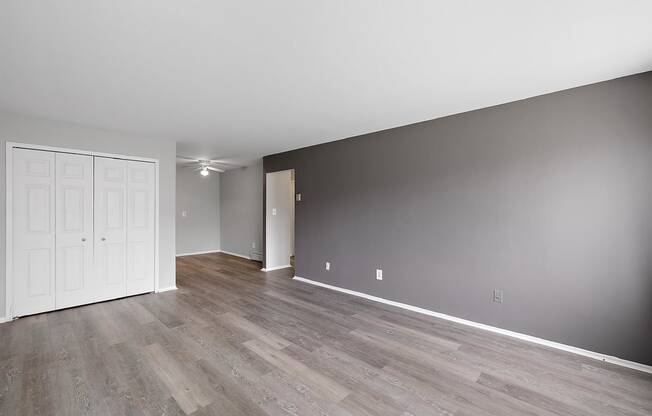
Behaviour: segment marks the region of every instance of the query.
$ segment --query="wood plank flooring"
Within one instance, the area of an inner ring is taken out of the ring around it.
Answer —
[[[406,311],[290,280],[291,269],[262,274],[260,264],[221,253],[177,258],[178,291],[140,296],[28,317],[0,326],[0,415],[223,415],[246,416],[271,415],[502,415],[652,415],[652,375],[642,373]]]

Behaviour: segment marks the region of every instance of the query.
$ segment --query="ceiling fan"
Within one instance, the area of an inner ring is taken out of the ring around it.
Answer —
[[[240,167],[239,166],[219,160],[201,159],[190,158],[181,156],[177,156],[177,160],[185,164],[184,167],[193,168],[194,171],[199,171],[202,176],[208,176],[210,173],[210,171],[221,173],[225,172],[227,168],[228,169]]]

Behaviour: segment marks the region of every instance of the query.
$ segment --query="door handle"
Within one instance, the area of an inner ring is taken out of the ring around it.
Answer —
[[[84,242],[86,241],[86,238],[81,238],[81,241]]]
[[[106,241],[106,239],[107,238],[103,237],[102,236],[101,241]]]

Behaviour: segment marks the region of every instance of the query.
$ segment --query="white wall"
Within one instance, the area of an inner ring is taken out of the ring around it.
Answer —
[[[190,168],[178,166],[176,170],[177,179],[176,202],[176,251],[177,255],[220,250],[220,174],[212,172],[207,176],[201,176],[199,172],[194,171]],[[188,216],[183,216],[184,210]]]
[[[0,112],[0,318],[4,317],[6,308],[5,243],[6,171],[6,142],[8,141],[67,148],[152,158],[160,160],[159,180],[160,188],[160,235],[159,258],[159,285],[163,288],[175,286],[175,189],[176,167],[175,163],[176,147],[175,142],[159,140],[67,123],[56,122]]]
[[[223,251],[229,252],[256,259],[260,259],[262,250],[263,220],[263,171],[262,160],[255,165],[239,169],[230,170],[220,175],[220,183],[221,247]]]
[[[290,265],[290,257],[292,253],[293,206],[294,204],[292,180],[292,170],[286,170],[266,174],[266,210],[265,214],[266,222],[265,269],[273,269]]]

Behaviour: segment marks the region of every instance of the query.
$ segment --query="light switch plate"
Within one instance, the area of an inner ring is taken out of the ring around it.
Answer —
[[[295,196],[295,200],[298,202],[302,201],[301,200],[301,193],[296,193]]]
[[[272,215],[275,216],[277,215],[277,210],[278,209],[274,208],[272,210]]]
[[[382,269],[376,269],[376,279],[379,280],[383,280],[383,273]]]

